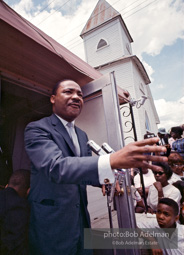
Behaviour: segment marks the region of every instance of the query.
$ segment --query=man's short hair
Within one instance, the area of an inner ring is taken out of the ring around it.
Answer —
[[[54,86],[52,90],[52,95],[56,95],[57,93],[58,87],[59,89],[60,83],[61,83],[65,81],[70,81],[68,80],[73,81],[72,79],[64,79],[59,81],[58,81]]]
[[[178,133],[176,134],[182,135],[183,131],[183,129],[179,126],[175,126],[177,127],[172,127],[171,130],[171,132]]]
[[[168,181],[170,179],[173,173],[172,169],[170,167],[167,163],[163,162],[153,162],[153,165],[159,166],[163,169],[165,174],[166,174]]]
[[[168,161],[169,165],[172,165],[174,163],[183,163],[184,165],[184,160],[182,156],[177,152],[172,152],[171,150],[170,156],[169,154]]]
[[[8,184],[9,186],[16,187],[20,187],[18,188],[23,189],[27,190],[30,186],[30,171],[26,169],[17,169],[19,170],[15,170],[10,177]]]
[[[169,206],[173,208],[174,214],[176,217],[179,213],[179,207],[177,203],[177,202],[170,198],[163,198],[158,202],[158,206],[160,204],[164,204]]]

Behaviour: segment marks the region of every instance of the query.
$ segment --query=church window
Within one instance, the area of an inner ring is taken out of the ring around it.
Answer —
[[[103,39],[101,39],[98,44],[97,47],[97,49],[99,49],[105,46],[107,46],[107,42]]]

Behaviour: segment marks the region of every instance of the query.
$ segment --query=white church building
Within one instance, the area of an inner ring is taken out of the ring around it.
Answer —
[[[150,80],[146,71],[142,63],[136,55],[133,55],[131,45],[133,40],[123,19],[120,13],[113,8],[109,3],[104,0],[99,0],[96,6],[81,33],[81,36],[84,42],[86,62],[103,74],[114,72],[115,74],[117,85],[129,92],[132,99],[131,108],[133,111],[133,119],[135,123],[137,140],[142,140],[144,136],[147,132],[151,132],[157,135],[157,124],[159,124],[159,119],[149,86]],[[132,124],[131,113],[129,116],[129,103],[121,108],[121,113],[125,143],[132,142],[132,136],[135,140],[135,134],[132,129]]]

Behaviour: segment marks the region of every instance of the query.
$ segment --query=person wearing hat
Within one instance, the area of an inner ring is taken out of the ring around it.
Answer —
[[[159,128],[158,131],[158,136],[160,139],[157,145],[165,146],[167,149],[168,150],[160,155],[167,156],[167,158],[170,154],[171,149],[168,141],[167,133],[165,128]]]

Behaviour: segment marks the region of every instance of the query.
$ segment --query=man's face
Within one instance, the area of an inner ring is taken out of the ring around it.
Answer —
[[[172,136],[175,140],[178,136],[178,134],[174,132],[171,132],[171,138]]]
[[[184,164],[180,162],[174,162],[171,166],[172,171],[176,174],[179,175],[183,176],[183,172]]]
[[[158,204],[156,215],[157,221],[161,229],[162,228],[170,228],[174,227],[175,223],[178,219],[178,216],[175,215],[174,212],[173,208],[171,206],[164,204]]]
[[[171,167],[172,171],[176,174],[183,176],[184,166],[184,159],[177,153],[171,153],[168,158],[170,167]]]
[[[164,138],[165,135],[158,132],[158,136],[160,139]]]
[[[57,91],[56,95],[52,95],[50,100],[53,105],[53,112],[62,118],[69,122],[70,122],[77,118],[81,111],[83,106],[83,97],[81,89],[79,85],[75,82],[71,80],[68,80],[61,82],[57,90]]]

